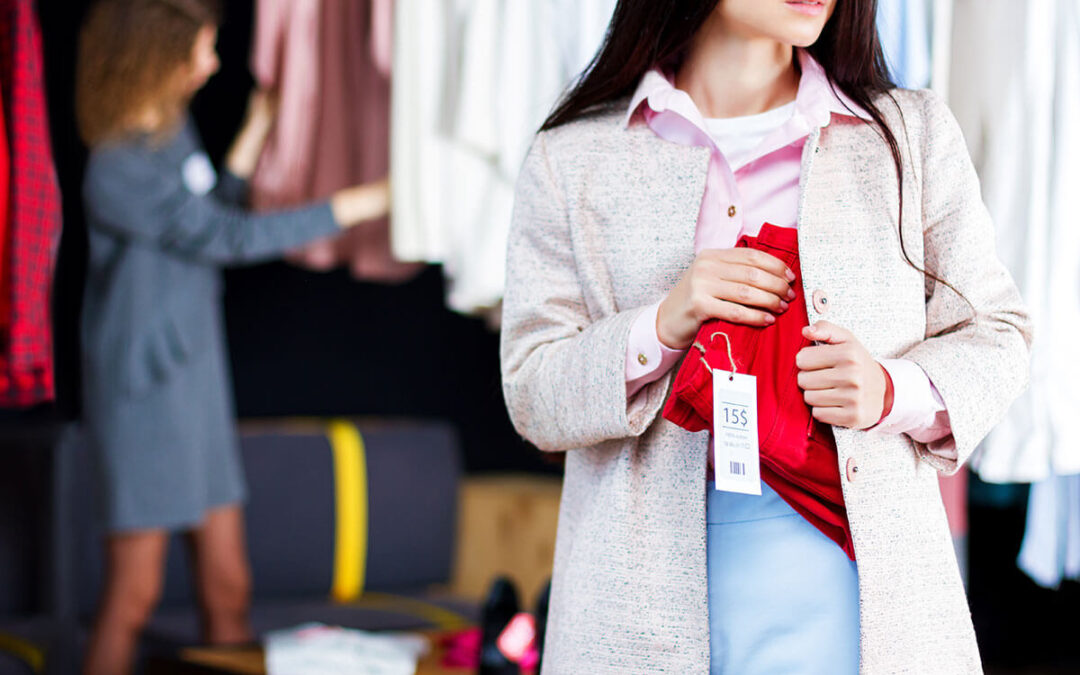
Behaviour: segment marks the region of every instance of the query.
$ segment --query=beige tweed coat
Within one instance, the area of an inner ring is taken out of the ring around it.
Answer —
[[[503,387],[511,418],[520,433],[543,450],[567,453],[544,664],[544,674],[707,673],[709,661],[706,564],[705,485],[707,433],[689,433],[659,417],[675,370],[626,401],[625,357],[630,327],[641,308],[664,298],[690,264],[709,151],[663,141],[642,123],[624,127],[625,100],[610,110],[538,135],[519,179],[509,247],[502,344]],[[946,106],[931,92],[896,90],[899,111],[886,97],[879,102],[900,142],[904,163],[904,239],[909,255],[953,284],[974,306],[912,268],[902,258],[898,237],[897,175],[887,146],[872,127],[840,116],[808,138],[802,160],[798,223],[804,287],[810,320],[826,319],[851,330],[876,358],[908,358],[924,368],[950,412],[959,461],[944,460],[905,436],[835,428],[838,458],[859,571],[862,673],[981,673],[977,645],[938,489],[938,472],[954,473],[1027,384],[1030,322],[1014,284],[996,256],[992,229],[961,133]],[[810,299],[816,290],[828,297],[827,314],[820,314]]]

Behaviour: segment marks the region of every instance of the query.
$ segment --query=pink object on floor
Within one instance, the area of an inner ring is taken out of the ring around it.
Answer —
[[[440,644],[446,650],[441,660],[443,666],[449,668],[460,668],[477,669],[480,664],[480,654],[482,639],[481,629],[474,628],[443,638]]]
[[[524,666],[523,660],[532,652],[536,652],[536,626],[534,617],[527,613],[518,613],[510,621],[500,635],[497,641],[497,646],[506,658],[520,665]]]

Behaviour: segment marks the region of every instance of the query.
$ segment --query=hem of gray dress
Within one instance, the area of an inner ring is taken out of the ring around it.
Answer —
[[[235,504],[241,506],[245,505],[247,501],[247,494],[242,494],[236,498],[231,498],[207,505],[198,515],[175,518],[141,521],[135,521],[128,523],[110,523],[107,527],[107,534],[111,535],[136,533],[142,531],[164,530],[170,532],[179,532],[195,529],[205,521],[207,513],[211,510]]]

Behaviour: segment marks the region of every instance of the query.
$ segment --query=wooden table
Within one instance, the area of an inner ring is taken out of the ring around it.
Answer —
[[[147,675],[265,675],[266,669],[263,649],[259,647],[221,648],[200,647],[182,649],[174,659],[154,659],[147,665]],[[429,654],[418,664],[417,675],[470,675],[474,672],[467,668],[445,668],[440,664],[444,650],[439,647],[439,640],[448,634],[444,631],[414,631],[429,638],[432,648]]]

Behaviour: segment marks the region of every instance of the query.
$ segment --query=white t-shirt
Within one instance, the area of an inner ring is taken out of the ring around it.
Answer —
[[[770,135],[791,119],[795,111],[795,100],[787,104],[759,114],[729,118],[705,118],[706,129],[727,161],[732,171],[736,171],[753,157],[755,149]]]

